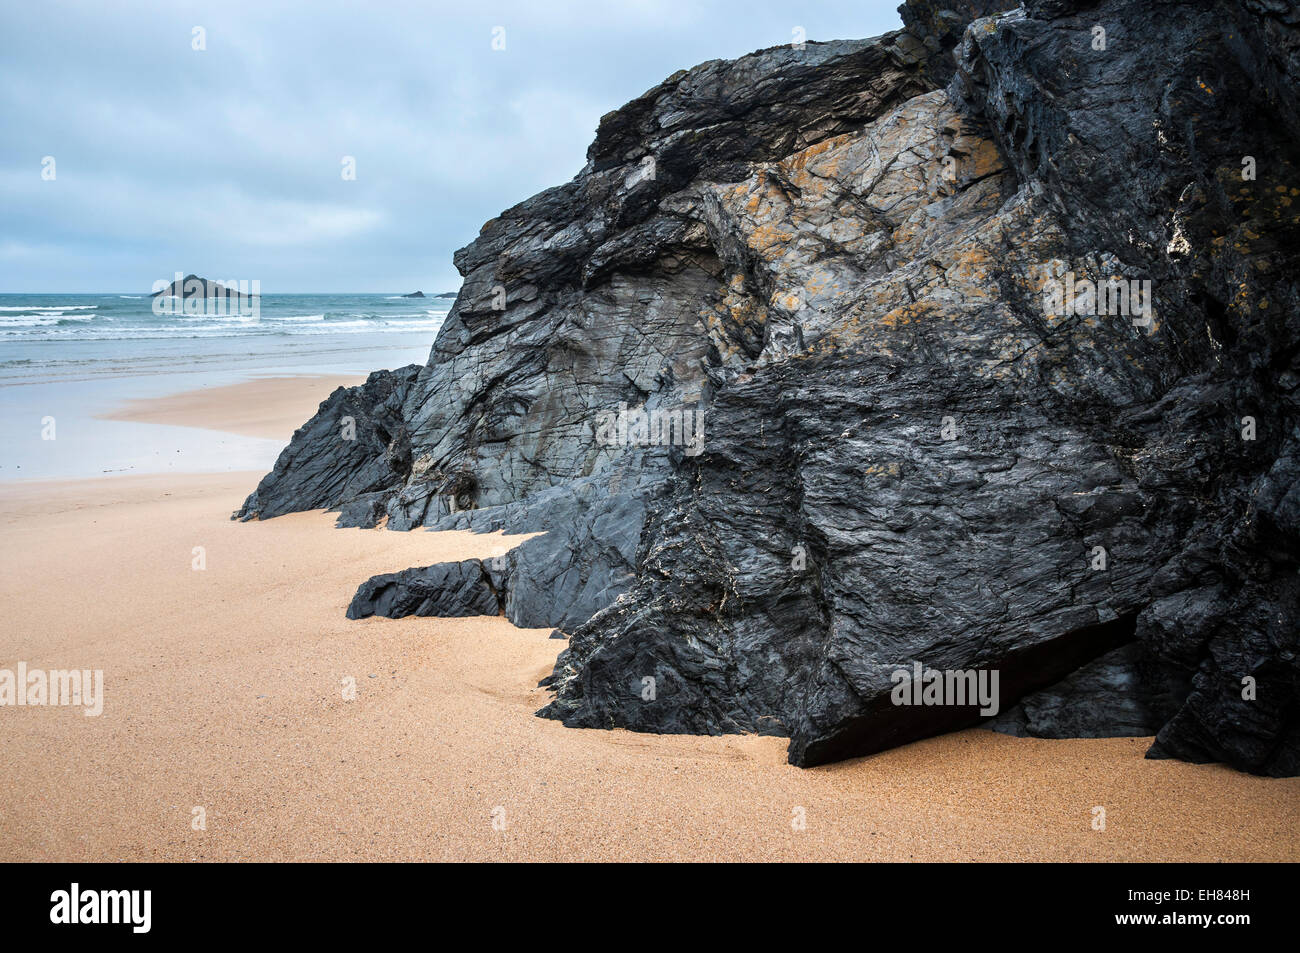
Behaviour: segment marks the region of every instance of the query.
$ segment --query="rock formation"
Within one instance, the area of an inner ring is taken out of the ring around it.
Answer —
[[[196,298],[219,298],[252,299],[259,295],[245,293],[234,287],[190,274],[182,278],[178,278],[165,288],[151,292],[151,297],[167,296],[185,299]]]
[[[424,298],[425,296],[422,291],[417,290],[416,292],[404,295],[401,297],[408,298]]]
[[[424,367],[377,373],[361,388],[331,395],[237,515],[247,518],[331,506],[345,525],[546,532],[516,547],[497,569],[475,560],[378,577],[361,586],[349,615],[504,613],[517,624],[554,626],[570,639],[549,682],[556,698],[542,713],[572,726],[666,732],[762,732],[790,736],[789,760],[803,766],[875,751],[980,721],[975,704],[898,705],[898,671],[999,672],[1002,730],[1048,736],[1156,733],[1150,756],[1221,761],[1258,774],[1300,774],[1300,424],[1300,301],[1296,289],[1300,15],[1280,0],[1152,4],[1145,0],[1031,0],[1013,11],[995,0],[912,0],[902,8],[905,29],[878,38],[776,48],[683,71],[602,119],[581,174],[506,211],[454,257],[465,282]],[[703,443],[689,439],[702,412]]]
[[[289,446],[282,452],[273,469],[246,500],[238,515],[242,518],[268,518],[306,509],[343,507],[345,525],[375,525],[391,492],[405,482],[411,470],[411,447],[402,410],[421,368],[416,364],[398,370],[374,372],[361,387],[336,389],[321,405],[317,415],[295,433]]]

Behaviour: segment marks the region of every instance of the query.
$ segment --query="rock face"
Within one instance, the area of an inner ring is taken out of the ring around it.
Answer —
[[[1001,14],[1002,2],[910,2],[902,10],[906,29],[875,39],[772,49],[683,71],[602,120],[582,173],[494,218],[455,260],[465,282],[424,367],[383,374],[327,400],[238,514],[247,518],[330,505],[346,524],[545,532],[514,549],[500,570],[462,563],[378,577],[362,586],[349,614],[505,613],[516,624],[556,626],[571,638],[549,681],[556,699],[541,713],[575,727],[788,734],[790,761],[804,766],[867,753],[980,721],[978,704],[899,705],[897,672],[998,672],[1001,730],[1049,736],[1156,733],[1150,756],[1222,761],[1259,774],[1300,774],[1300,493],[1298,223],[1300,20],[1292,5],[1265,0],[1154,5],[1144,0],[1041,0]],[[357,421],[357,441],[336,439],[343,413]]]
[[[359,388],[337,388],[321,405],[316,415],[295,433],[289,446],[282,452],[271,473],[265,476],[234,517],[240,519],[269,518],[300,510],[343,507],[342,526],[374,526],[389,498],[403,486],[411,470],[411,449],[402,409],[421,368],[416,364],[394,371],[376,371]]]
[[[446,617],[502,614],[502,604],[487,568],[480,559],[374,576],[359,589],[347,611],[347,618],[355,619],[378,615],[395,618],[413,615],[438,615]]]

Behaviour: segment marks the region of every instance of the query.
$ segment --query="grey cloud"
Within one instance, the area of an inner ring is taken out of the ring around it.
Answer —
[[[811,8],[768,0],[721,3],[585,0],[566,4],[510,3],[483,6],[443,3],[302,3],[271,6],[260,2],[100,4],[56,2],[7,6],[0,14],[0,204],[0,292],[133,292],[178,270],[259,278],[267,291],[442,291],[458,284],[450,255],[502,209],[579,171],[599,118],[681,67],[789,41],[798,25],[813,39],[870,36],[897,27],[896,2],[826,2]],[[343,156],[356,158],[356,181],[339,176]],[[490,49],[494,26],[506,27],[506,50]],[[41,180],[41,159],[55,157],[57,179]],[[193,27],[205,28],[206,50],[191,49]]]

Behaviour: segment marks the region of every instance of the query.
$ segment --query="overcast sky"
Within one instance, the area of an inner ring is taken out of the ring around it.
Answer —
[[[681,68],[790,41],[797,25],[813,40],[874,36],[898,27],[897,0],[814,0],[810,4],[764,0],[563,0],[499,3],[163,2],[2,3],[0,27],[0,292],[139,292],[179,270],[219,279],[260,279],[263,292],[438,292],[459,287],[451,256],[500,211],[579,172],[599,118]],[[343,157],[355,157],[356,180],[343,179]],[[505,50],[491,48],[495,27],[504,27]],[[195,50],[197,26],[206,49]]]

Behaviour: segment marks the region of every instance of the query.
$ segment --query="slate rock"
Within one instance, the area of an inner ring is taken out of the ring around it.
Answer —
[[[472,559],[454,563],[442,563],[433,566],[374,576],[360,587],[347,610],[347,618],[356,619],[377,615],[393,618],[416,616],[458,617],[501,614],[502,600],[482,560]]]
[[[1139,643],[1129,643],[1083,666],[1053,685],[1025,697],[1018,705],[985,722],[985,726],[997,731],[1024,737],[1057,738],[1137,737],[1154,735],[1177,710],[1188,690],[1186,685],[1160,685],[1146,669],[1149,665],[1145,651]]]
[[[488,609],[487,588],[512,622],[566,632],[544,714],[573,727],[788,735],[792,763],[815,765],[981,722],[970,706],[897,706],[894,674],[909,667],[997,672],[1008,722],[1044,734],[1157,732],[1150,756],[1216,761],[1265,775],[1300,772],[1300,350],[1300,220],[1300,24],[1293,4],[1264,0],[1153,5],[1143,0],[1029,0],[1024,4],[914,0],[903,7],[905,29],[874,39],[779,47],[682,71],[602,119],[580,175],[501,213],[454,260],[465,281],[423,368],[401,370],[366,394],[333,395],[240,512],[247,517],[332,505],[346,524],[540,534],[481,570],[429,566],[408,583],[367,583],[357,597],[368,613]],[[601,420],[628,409],[649,415],[703,411],[703,446],[601,439]],[[1050,287],[1123,280],[1100,311],[1050,306]],[[329,439],[345,404],[384,429],[358,448]]]
[[[394,371],[376,371],[359,387],[337,388],[320,406],[315,416],[296,432],[270,472],[231,518],[244,520],[270,518],[292,512],[313,509],[335,509],[374,493],[395,491],[402,486],[411,469],[411,450],[407,427],[402,414],[402,406],[420,369],[416,364]]]

